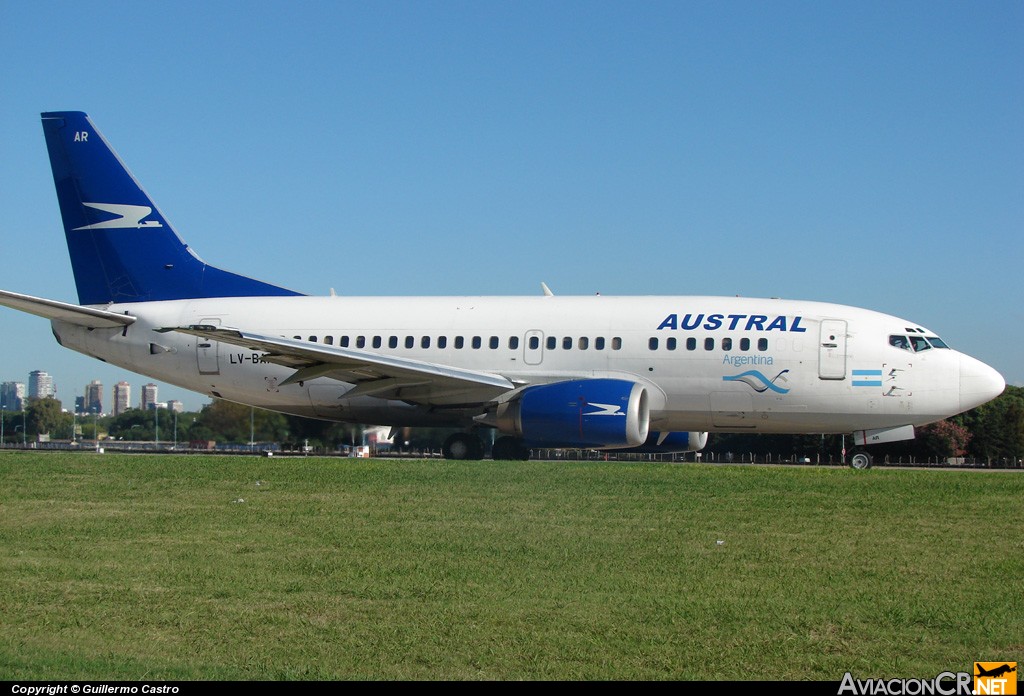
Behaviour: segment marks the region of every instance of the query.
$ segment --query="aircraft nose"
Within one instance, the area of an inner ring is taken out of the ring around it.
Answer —
[[[995,369],[969,356],[961,354],[960,359],[960,405],[962,411],[970,410],[999,396],[1005,390],[1005,380]]]

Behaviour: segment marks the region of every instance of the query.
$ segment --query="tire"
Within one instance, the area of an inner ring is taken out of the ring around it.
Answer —
[[[470,433],[456,433],[447,438],[442,448],[443,455],[446,459],[455,460],[480,460],[483,456],[483,445],[480,439],[476,436]]]
[[[494,460],[514,460],[525,461],[529,459],[530,455],[530,450],[523,443],[521,439],[509,436],[503,436],[496,440],[492,449],[492,456]]]
[[[873,461],[872,456],[868,453],[859,449],[858,451],[854,451],[850,458],[850,467],[854,469],[863,470],[871,468]]]

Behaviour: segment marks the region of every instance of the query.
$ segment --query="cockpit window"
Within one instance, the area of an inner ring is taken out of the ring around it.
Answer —
[[[908,340],[906,336],[898,335],[891,335],[889,338],[889,344],[897,348],[905,350],[910,350],[910,345]]]
[[[911,336],[910,339],[912,343],[915,352],[919,352],[930,349],[931,346],[926,339],[922,336]]]
[[[915,335],[908,336],[900,335],[889,335],[889,344],[894,347],[913,352],[920,352],[934,348],[948,349],[948,345],[943,342],[940,338],[932,336],[927,337]]]

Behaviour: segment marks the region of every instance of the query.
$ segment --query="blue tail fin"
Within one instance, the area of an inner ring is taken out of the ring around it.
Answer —
[[[81,112],[42,113],[42,122],[79,297],[80,304],[99,304],[212,297],[267,296],[299,295],[293,291],[219,269],[205,263],[184,243],[86,115]]]

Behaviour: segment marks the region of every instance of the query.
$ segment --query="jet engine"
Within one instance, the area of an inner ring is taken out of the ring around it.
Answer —
[[[501,433],[522,438],[530,446],[612,448],[641,446],[647,439],[649,428],[649,408],[646,387],[634,382],[615,379],[585,379],[528,387],[509,401],[500,405],[496,414],[496,424]]]

